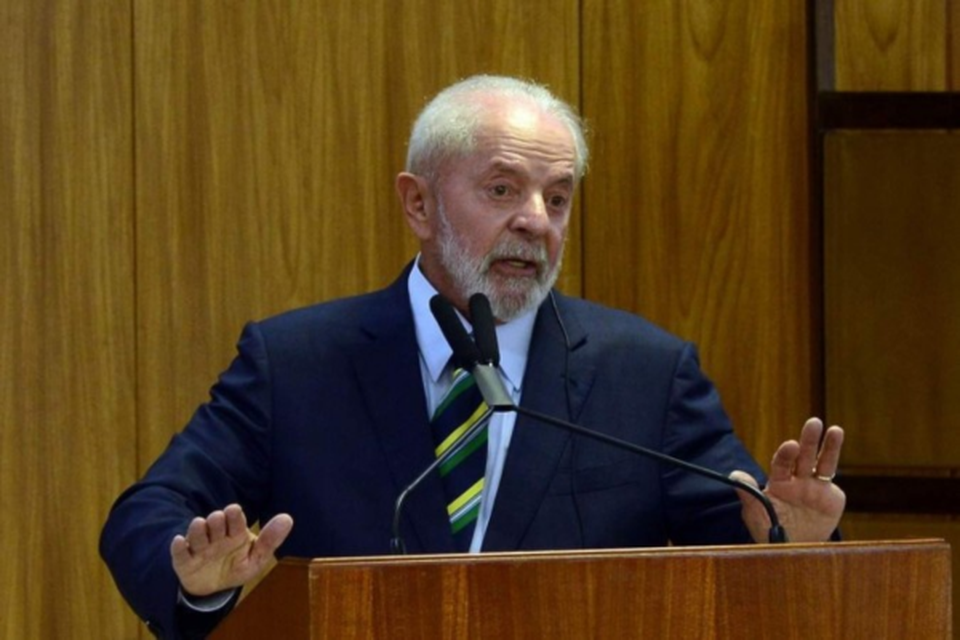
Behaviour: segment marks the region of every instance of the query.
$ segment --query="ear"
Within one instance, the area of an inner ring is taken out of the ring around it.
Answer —
[[[428,183],[425,178],[408,172],[401,172],[396,179],[395,186],[408,224],[416,236],[422,241],[432,237],[434,228],[433,217],[435,199]]]

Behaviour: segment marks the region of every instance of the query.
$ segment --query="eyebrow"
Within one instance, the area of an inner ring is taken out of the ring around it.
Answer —
[[[495,161],[484,170],[484,174],[503,173],[514,175],[524,175],[525,173],[513,165],[504,161]]]
[[[488,177],[494,174],[501,173],[518,177],[526,177],[528,173],[519,169],[511,163],[499,160],[492,163],[483,173],[484,176]],[[552,182],[551,185],[564,185],[573,188],[576,183],[572,170]]]

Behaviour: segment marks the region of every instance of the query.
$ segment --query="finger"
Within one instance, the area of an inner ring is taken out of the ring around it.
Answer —
[[[191,553],[194,554],[202,552],[210,544],[209,533],[206,518],[196,517],[191,522],[186,532],[185,539]]]
[[[176,535],[171,543],[170,550],[171,556],[174,566],[181,565],[188,563],[192,557],[189,544],[187,542],[185,537],[181,535]]]
[[[273,555],[280,545],[285,541],[292,529],[293,525],[293,518],[287,514],[278,514],[263,526],[251,552],[257,561],[261,561],[266,558]]]
[[[800,444],[794,440],[789,440],[780,445],[775,453],[771,463],[770,474],[769,480],[773,482],[790,480],[793,476],[796,468],[796,462],[800,452]]]
[[[225,535],[228,537],[234,537],[238,535],[246,535],[248,530],[245,515],[241,507],[236,504],[231,504],[224,509],[225,523]]]
[[[843,429],[837,426],[832,426],[827,430],[817,464],[817,475],[828,477],[833,477],[837,471],[844,437],[844,433]]]
[[[817,459],[821,436],[823,429],[822,421],[817,418],[811,418],[807,420],[802,429],[800,437],[800,448],[799,455],[796,462],[796,474],[801,477],[810,477],[816,474],[817,463]]]
[[[226,518],[223,511],[218,510],[211,513],[206,519],[208,537],[211,544],[215,544],[224,538],[226,534]]]

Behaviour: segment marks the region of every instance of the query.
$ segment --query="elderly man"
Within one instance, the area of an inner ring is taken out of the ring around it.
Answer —
[[[581,124],[572,110],[540,86],[510,78],[477,76],[447,88],[426,107],[413,127],[406,170],[395,181],[407,222],[420,243],[420,253],[393,285],[381,291],[294,311],[244,328],[236,358],[192,420],[147,473],[117,501],[104,530],[100,548],[127,600],[164,637],[203,635],[230,607],[240,587],[260,573],[276,552],[299,557],[388,554],[394,503],[401,490],[449,446],[458,447],[459,432],[433,433],[454,402],[445,396],[465,380],[450,365],[451,351],[428,307],[437,292],[450,300],[470,327],[469,297],[481,291],[491,302],[502,352],[501,375],[507,390],[519,404],[764,486],[792,541],[828,540],[845,506],[843,493],[830,482],[838,463],[843,431],[810,419],[797,440],[784,443],[775,455],[768,481],[734,436],[714,388],[700,371],[694,347],[635,316],[562,295],[552,289],[560,267],[573,199],[589,158]],[[763,541],[770,521],[756,501],[696,475],[508,413],[496,413],[461,459],[478,474],[451,490],[459,466],[431,475],[409,500],[400,529],[411,552],[593,548]],[[248,528],[248,521],[263,523],[258,535]],[[468,421],[487,417],[468,408]]]

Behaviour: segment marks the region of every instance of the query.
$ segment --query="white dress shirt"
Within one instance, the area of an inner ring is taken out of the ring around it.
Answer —
[[[432,415],[451,383],[452,372],[448,366],[452,351],[429,308],[429,300],[438,293],[419,269],[419,255],[408,279],[408,288],[414,320],[428,415]],[[488,429],[488,451],[485,480],[480,509],[469,551],[475,553],[480,551],[493,508],[517,415],[512,412],[497,412],[492,415]],[[496,330],[500,353],[500,365],[501,377],[514,402],[519,404],[523,378],[536,315],[535,309],[508,323],[497,325]],[[473,331],[470,323],[457,312],[468,332]],[[413,425],[412,428],[428,428],[429,425]]]

